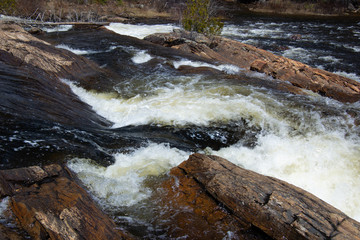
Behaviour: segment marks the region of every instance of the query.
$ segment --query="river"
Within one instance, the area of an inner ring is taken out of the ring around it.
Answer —
[[[67,105],[72,103],[59,103],[64,110],[59,119],[66,118],[70,124],[51,117],[52,113],[32,105],[29,99],[34,92],[54,94],[52,86],[31,85],[25,81],[25,73],[15,72],[1,64],[0,89],[2,126],[0,138],[1,144],[2,168],[7,168],[54,162],[65,162],[76,173],[103,208],[112,215],[120,226],[143,238],[166,238],[166,231],[154,225],[156,214],[154,203],[148,201],[161,179],[165,178],[170,169],[185,160],[194,152],[219,155],[242,167],[282,179],[309,191],[359,221],[360,217],[360,127],[353,116],[360,116],[360,103],[346,104],[311,93],[307,96],[299,96],[278,90],[271,84],[277,82],[262,74],[250,74],[238,67],[201,61],[195,57],[165,51],[121,35],[115,36],[92,30],[76,30],[71,26],[63,26],[58,29],[48,29],[43,38],[56,46],[84,56],[117,73],[118,77],[110,81],[110,90],[95,89],[91,90],[75,81],[61,79],[81,101],[89,105],[106,122],[111,122],[110,126],[96,124],[96,120],[79,118],[73,114],[81,108]],[[320,68],[360,80],[360,22],[317,19],[312,20],[249,16],[235,19],[226,23],[222,34],[227,37],[242,41],[308,64]],[[171,30],[178,27],[173,24],[134,25],[114,23],[107,28],[117,33],[135,37],[140,39],[151,33]],[[202,66],[218,70],[210,74],[206,71],[188,72],[181,70],[181,65],[196,68]],[[13,83],[24,84],[23,90]],[[36,75],[33,82],[39,84]]]

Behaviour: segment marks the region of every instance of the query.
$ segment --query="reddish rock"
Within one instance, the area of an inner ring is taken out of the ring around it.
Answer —
[[[264,239],[270,239],[262,232],[252,226],[248,223],[241,222],[225,207],[215,199],[211,197],[203,187],[191,176],[178,167],[171,170],[171,178],[163,182],[160,189],[152,201],[159,203],[158,216],[154,225],[160,226],[165,229],[167,229],[166,234],[169,238],[180,239],[223,239],[227,237],[230,239],[245,239],[249,240]],[[236,238],[231,238],[231,236],[236,236]]]
[[[10,208],[19,227],[21,229],[33,239],[121,239],[133,239],[130,235],[120,231],[112,220],[101,211],[86,191],[77,184],[68,169],[55,164],[41,168],[37,166],[25,168],[0,171],[0,189],[1,197],[10,196]],[[2,230],[1,233],[11,239],[14,234],[13,232]]]
[[[164,190],[162,202],[167,213],[162,214],[170,225],[169,229],[172,237],[189,235],[189,239],[205,239],[209,237],[216,239],[222,239],[228,231],[243,239],[349,239],[353,240],[360,239],[360,223],[352,219],[337,209],[307,192],[299,188],[278,179],[261,175],[237,166],[222,158],[215,156],[209,156],[198,154],[193,154],[187,160],[171,171],[171,180],[163,184]]]
[[[295,86],[300,88],[307,89],[325,96],[330,97],[343,102],[355,102],[360,100],[360,83],[356,81],[324,70],[313,68],[305,64],[284,57],[278,56],[266,51],[247,44],[221,37],[214,37],[205,41],[203,36],[199,37],[200,34],[176,31],[176,32],[164,34],[153,34],[144,39],[164,46],[174,48],[206,58],[225,63],[233,64],[242,68],[267,74],[277,79],[289,82]]]

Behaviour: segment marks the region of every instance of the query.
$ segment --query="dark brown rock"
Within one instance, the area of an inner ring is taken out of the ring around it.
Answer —
[[[189,159],[181,164],[171,172],[173,178],[170,182],[163,185],[167,189],[164,202],[168,205],[174,205],[186,209],[186,213],[173,211],[165,216],[174,221],[178,221],[184,225],[173,231],[176,237],[176,231],[194,231],[193,227],[199,230],[194,235],[194,239],[199,239],[208,233],[201,232],[203,228],[199,222],[204,221],[210,225],[209,232],[215,226],[221,229],[229,229],[245,239],[249,239],[245,234],[249,234],[253,237],[259,239],[353,239],[360,239],[360,224],[337,209],[307,192],[299,188],[278,179],[261,175],[237,166],[220,157],[197,154],[192,154]],[[221,208],[221,213],[216,212]]]
[[[42,30],[41,29],[36,27],[33,27],[27,31],[31,34],[38,34],[42,33]]]
[[[0,171],[0,187],[2,195],[10,196],[10,207],[17,222],[20,229],[27,233],[32,239],[131,239],[131,236],[118,230],[114,222],[101,211],[86,191],[76,183],[69,170],[53,163],[53,165],[42,167],[37,166],[33,167]],[[9,238],[15,233],[3,230],[2,234],[12,234]]]
[[[324,70],[313,68],[303,63],[279,56],[253,46],[236,41],[220,37],[215,37],[206,41],[202,38],[192,36],[189,32],[182,33],[178,31],[177,32],[165,34],[155,34],[147,37],[144,39],[165,46],[174,48],[206,58],[225,63],[229,63],[246,69],[259,72],[264,73],[280,80],[287,81],[297,87],[310,90],[325,96],[330,97],[343,102],[355,102],[360,100],[360,83],[356,81]]]
[[[103,79],[112,76],[113,73],[101,68],[95,63],[82,56],[79,56],[67,50],[56,48],[47,42],[39,39],[24,30],[21,26],[14,24],[9,24],[0,22],[0,39],[3,39],[0,43],[0,60],[8,61],[8,59],[14,62],[12,65],[24,68],[24,65],[29,65],[29,67],[46,72],[50,77],[70,79],[75,79],[85,86],[94,85],[93,89],[99,88],[100,84],[104,89],[106,84],[104,82],[98,83],[99,79]],[[10,55],[10,57],[3,59],[5,55]],[[84,27],[91,27],[91,25],[86,25],[85,23]]]
[[[85,86],[94,85],[94,89],[103,88],[106,92],[106,88],[111,89],[110,84],[106,84],[107,78],[100,78],[105,80],[100,83],[99,76],[104,76],[109,73],[93,62],[81,56],[78,56],[66,50],[56,48],[48,43],[33,36],[17,25],[13,24],[5,24],[0,21],[0,64],[3,70],[2,76],[11,76],[14,72],[18,83],[17,89],[23,98],[16,98],[16,101],[8,99],[2,101],[3,107],[10,109],[18,109],[12,113],[21,116],[30,116],[35,119],[47,119],[45,120],[73,126],[77,125],[80,127],[96,124],[108,127],[111,123],[98,115],[86,104],[79,99],[71,90],[69,86],[59,79],[63,78],[71,80],[75,79],[80,82]],[[6,85],[13,86],[15,82],[12,77],[4,77]],[[22,108],[17,108],[21,104]]]
[[[22,240],[26,239],[26,238],[16,231],[15,231],[12,229],[6,227],[0,224],[0,239],[5,240]]]

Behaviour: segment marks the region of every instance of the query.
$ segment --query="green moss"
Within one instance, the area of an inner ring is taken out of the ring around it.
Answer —
[[[190,31],[194,31],[208,35],[219,35],[221,32],[224,25],[219,18],[211,17],[210,12],[214,9],[211,9],[211,4],[210,0],[188,0],[186,9],[183,13],[182,25],[184,29]]]

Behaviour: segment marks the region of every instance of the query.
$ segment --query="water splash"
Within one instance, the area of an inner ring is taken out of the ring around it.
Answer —
[[[181,127],[190,124],[206,126],[217,122],[236,121],[240,119],[245,119],[249,126],[257,126],[262,130],[254,147],[244,146],[242,142],[214,151],[206,148],[205,152],[221,156],[239,165],[263,174],[276,177],[301,187],[342,210],[354,218],[359,219],[360,213],[358,205],[360,182],[357,177],[360,172],[360,130],[356,125],[353,118],[346,113],[346,109],[357,108],[356,104],[346,105],[333,100],[317,96],[302,97],[291,95],[278,95],[272,94],[266,89],[240,85],[218,80],[214,81],[199,76],[190,78],[182,77],[166,86],[162,83],[152,82],[146,94],[139,94],[129,98],[123,98],[102,93],[89,92],[68,82],[72,89],[81,99],[89,104],[101,115],[114,122],[114,127],[149,124],[168,125]],[[149,148],[149,155],[148,160],[141,162],[140,166],[145,166],[147,170],[136,170],[136,183],[142,182],[145,175],[158,174],[157,169],[165,173],[173,164],[165,163],[154,148]],[[127,171],[128,166],[118,164],[118,172]],[[167,148],[161,155],[171,155],[174,150]],[[181,159],[185,161],[187,153],[181,153]],[[139,199],[145,199],[148,194],[143,194]],[[153,167],[157,160],[161,166]],[[151,158],[150,150],[154,152]]]
[[[54,27],[42,27],[41,30],[42,30],[49,33],[56,32],[63,32],[71,30],[73,27],[73,25],[70,25],[66,24],[64,25],[58,25]]]
[[[126,35],[142,39],[149,35],[156,33],[166,33],[171,32],[175,29],[178,29],[178,27],[170,24],[145,25],[128,24],[120,23],[119,23],[110,23],[106,28],[117,33],[122,35]]]
[[[144,50],[140,50],[142,51],[138,51],[131,59],[134,63],[138,64],[142,64],[147,62],[150,61],[153,57]]]
[[[67,82],[75,94],[79,96],[81,100],[91,105],[98,114],[113,122],[113,127],[116,128],[129,125],[144,125],[149,124],[172,125],[184,126],[190,124],[205,126],[213,122],[227,122],[232,120],[247,119],[252,119],[253,124],[265,127],[265,125],[274,125],[276,117],[266,112],[264,103],[256,98],[260,95],[272,102],[270,98],[258,91],[251,96],[252,88],[245,88],[241,86],[234,86],[222,84],[206,83],[200,77],[197,79],[191,79],[185,78],[173,85],[153,87],[148,94],[134,96],[130,98],[121,98],[115,97],[111,94],[90,92],[69,82]],[[263,119],[267,119],[266,124]]]
[[[58,48],[67,50],[74,53],[74,54],[81,55],[94,54],[99,52],[97,51],[91,50],[87,50],[75,49],[69,46],[62,44],[60,44],[56,46]]]
[[[333,132],[328,133],[303,135],[295,136],[287,136],[285,137],[272,134],[265,135],[259,138],[257,146],[252,149],[237,145],[235,145],[216,151],[212,151],[208,149],[209,153],[221,156],[238,165],[265,175],[276,177],[291,183],[308,191],[325,201],[340,209],[353,218],[360,220],[360,204],[358,200],[360,197],[360,180],[358,176],[360,172],[360,152],[359,141],[355,141],[351,139],[346,139],[341,133]]]
[[[130,150],[130,153],[121,153],[113,154],[116,160],[114,164],[107,167],[100,166],[88,159],[83,159],[75,158],[68,163],[69,168],[73,171],[78,174],[78,176],[94,195],[98,197],[103,204],[113,206],[111,207],[131,206],[147,198],[151,195],[151,190],[142,183],[149,176],[158,176],[167,172],[170,168],[174,167],[187,159],[189,153],[174,148],[170,148],[167,144],[161,144],[149,143],[148,146]]]
[[[187,60],[181,60],[179,61],[174,61],[173,64],[176,69],[177,69],[181,66],[189,66],[197,68],[200,67],[206,67],[211,68],[228,73],[229,74],[234,74],[239,73],[241,69],[238,67],[234,65],[228,64],[224,64],[216,65],[203,62]]]

